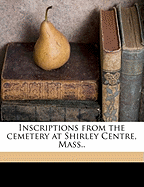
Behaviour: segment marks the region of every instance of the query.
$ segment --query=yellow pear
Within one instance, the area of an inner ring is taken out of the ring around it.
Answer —
[[[49,70],[56,69],[64,65],[68,60],[70,56],[70,45],[68,41],[64,35],[55,28],[53,24],[49,21],[48,22],[47,16],[48,10],[53,7],[51,6],[46,9],[45,18],[45,20],[41,23],[40,30],[40,35],[34,47],[34,60],[36,64],[40,67],[45,70]]]

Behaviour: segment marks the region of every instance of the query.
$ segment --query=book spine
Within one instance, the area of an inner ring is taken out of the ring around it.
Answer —
[[[138,16],[140,29],[141,35],[141,40],[142,40],[141,44],[144,45],[144,3],[140,4],[139,3],[135,3],[135,5],[137,9]]]
[[[97,81],[32,81],[22,80],[24,81],[16,80],[2,80],[1,89],[1,95],[3,100],[40,100],[38,99],[46,100],[44,99],[53,100],[97,100],[98,94],[98,86],[96,82]]]
[[[119,112],[120,119],[118,120],[127,122],[134,121],[138,121],[139,115],[140,104],[141,92],[142,82],[143,62],[143,57],[144,53],[143,49],[131,49],[125,46],[125,42],[123,42],[122,47],[122,61],[121,82],[120,104],[120,114]],[[120,26],[122,41],[126,40],[125,39],[123,32],[123,28],[122,15],[121,6],[118,6],[118,11]],[[134,25],[139,24],[139,21],[137,24],[137,19],[133,19],[134,17],[132,14],[132,18]],[[135,31],[138,32],[140,31]]]
[[[119,104],[120,86],[120,67],[117,67],[117,69],[113,69],[109,70],[103,69],[102,72],[102,112],[103,120],[107,122],[110,121],[118,121],[119,111]],[[120,51],[117,55],[115,54],[109,54],[105,53],[104,55],[108,57],[109,55],[109,61],[113,62],[114,55],[118,56],[116,57],[118,63],[118,60],[120,64],[121,60],[121,55]],[[106,61],[104,60],[103,62],[104,64],[107,63],[107,59]]]
[[[142,80],[143,62],[142,58],[143,54],[143,51],[141,51],[141,53],[138,51],[131,51],[123,50],[122,55],[122,64],[121,81],[121,85],[120,104],[120,121],[126,121],[124,122],[134,121],[138,121],[139,113],[140,102],[141,94]]]
[[[142,40],[141,44],[144,45],[144,3],[140,4],[139,3],[135,3],[135,5],[137,9],[138,15],[140,26],[141,36],[141,40]],[[144,72],[143,75],[142,80],[142,84],[141,99],[140,104],[139,117],[139,121],[144,121]],[[144,56],[143,57],[144,59]]]
[[[119,104],[120,86],[120,80],[121,60],[121,46],[119,46],[119,49],[114,51],[107,51],[102,47],[103,45],[104,38],[102,28],[100,25],[100,37],[101,45],[100,43],[101,49],[100,47],[101,53],[101,68],[102,88],[102,117],[105,122],[117,122],[119,117]],[[116,22],[117,24],[117,19],[116,10],[114,9],[115,10]],[[117,30],[118,34],[119,37],[119,30]],[[102,24],[102,21],[100,21],[100,24]],[[118,29],[118,24],[116,26]],[[102,17],[101,14],[100,17]],[[119,40],[120,42],[120,37]]]
[[[139,116],[139,120],[140,122],[144,122],[144,73],[141,75],[143,75],[142,80],[142,85],[141,98],[140,105]]]
[[[2,101],[1,110],[1,115],[2,121],[38,121],[45,122],[49,121],[54,122],[58,121],[61,122],[90,122],[101,121],[101,114],[100,107],[98,103],[94,101],[79,101],[75,102],[71,101],[61,101],[63,102],[55,101],[43,101],[45,102],[39,101],[35,101],[31,103],[31,101],[27,102],[28,101]],[[93,103],[91,107],[91,104],[88,103]]]

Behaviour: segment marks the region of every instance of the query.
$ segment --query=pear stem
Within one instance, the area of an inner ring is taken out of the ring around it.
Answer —
[[[48,14],[48,10],[52,8],[52,6],[49,6],[46,10],[45,17],[45,21],[48,21],[47,14]]]

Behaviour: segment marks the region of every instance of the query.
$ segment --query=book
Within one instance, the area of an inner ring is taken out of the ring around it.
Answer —
[[[34,121],[45,122],[49,121],[54,122],[58,121],[59,122],[90,122],[101,121],[101,111],[100,106],[97,101],[92,101],[64,100],[34,100],[26,101],[28,100],[24,100],[22,101],[2,101],[1,110],[1,117],[2,121]]]
[[[140,24],[141,38],[142,41],[141,42],[142,45],[144,45],[144,3],[135,3],[138,13],[139,21]],[[142,80],[142,84],[141,99],[140,104],[139,117],[139,121],[143,122],[144,120],[144,71],[143,73]]]
[[[106,11],[102,10],[100,10],[100,48],[101,68],[102,89],[102,114],[103,120],[107,122],[118,121],[119,115],[119,105],[120,85],[120,80],[121,60],[121,44],[120,39],[118,22],[117,17],[117,13],[115,8],[113,8],[113,10]]]
[[[142,89],[141,93],[140,106],[139,115],[139,119],[138,119],[140,122],[144,122],[144,73],[143,71],[142,84]]]
[[[137,9],[135,5],[129,8],[122,8],[120,3],[118,6],[118,14],[120,26],[120,30],[122,42],[122,63],[121,80],[121,84],[120,105],[120,121],[126,121],[124,122],[134,121],[138,121],[140,104],[141,90],[142,83],[143,61],[144,48],[141,43],[142,42],[141,37],[140,25],[138,15]]]
[[[135,5],[137,9],[139,21],[140,26],[139,24],[140,27],[141,37],[141,44],[144,45],[144,3],[135,3]]]
[[[97,100],[98,96],[99,70],[99,54],[98,49],[92,44],[84,44],[70,43],[71,47],[71,53],[70,58],[67,63],[63,66],[61,68],[49,71],[45,71],[36,65],[33,59],[33,53],[34,43],[9,43],[7,47],[1,78],[1,95],[3,100],[66,100]]]

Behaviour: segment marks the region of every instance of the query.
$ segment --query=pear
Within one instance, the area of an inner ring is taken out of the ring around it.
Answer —
[[[50,70],[59,68],[65,64],[68,60],[70,56],[70,45],[68,41],[64,35],[54,27],[54,25],[49,21],[48,20],[47,16],[48,10],[52,8],[52,6],[51,6],[46,9],[45,18],[45,20],[41,23],[40,30],[40,35],[34,47],[34,60],[36,64],[40,67],[45,70]]]

